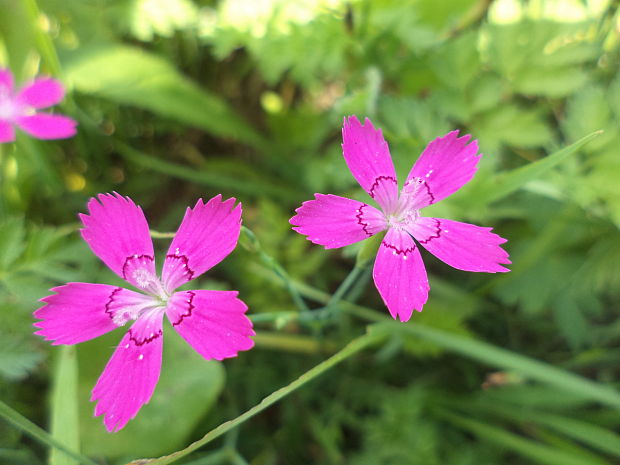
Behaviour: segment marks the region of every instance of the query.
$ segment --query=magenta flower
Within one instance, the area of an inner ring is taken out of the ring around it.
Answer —
[[[492,273],[510,271],[499,264],[509,264],[508,255],[499,245],[507,241],[486,228],[451,220],[420,216],[421,209],[439,201],[455,192],[472,179],[480,157],[476,140],[468,144],[470,136],[458,137],[458,131],[451,132],[430,142],[414,165],[399,193],[397,178],[387,144],[380,130],[376,130],[368,118],[363,125],[353,116],[343,122],[343,156],[353,176],[379,206],[381,211],[363,202],[332,195],[315,194],[315,200],[305,201],[290,221],[296,231],[306,236],[313,243],[322,245],[327,249],[345,246],[365,239],[387,229],[378,252],[373,271],[374,283],[393,318],[408,322],[414,310],[421,311],[428,298],[429,285],[425,268],[415,240],[435,256],[449,265],[460,270]]]
[[[237,291],[192,290],[175,292],[178,287],[196,278],[226,257],[236,247],[241,225],[241,203],[236,206],[234,197],[223,202],[220,194],[205,204],[200,199],[193,209],[188,208],[165,257],[161,279],[156,275],[154,253],[148,225],[142,210],[131,199],[115,194],[99,194],[88,202],[89,215],[79,214],[84,226],[80,233],[92,250],[110,269],[142,292],[140,293],[120,287],[102,284],[71,283],[52,289],[56,294],[40,299],[46,304],[35,312],[37,333],[56,344],[75,344],[92,339],[122,326],[131,320],[135,321],[119,344],[93,389],[91,401],[97,401],[95,416],[104,415],[104,423],[109,432],[121,430],[151,397],[160,374],[162,351],[162,325],[164,313],[175,330],[204,358],[220,360],[236,356],[238,352],[252,348],[253,325],[245,315],[247,307],[237,296]]]
[[[46,113],[37,113],[36,110],[58,104],[64,97],[64,88],[58,81],[51,78],[38,78],[15,93],[13,87],[13,76],[9,70],[0,68],[0,143],[11,142],[15,140],[14,125],[33,137],[41,139],[59,139],[71,137],[76,133],[76,121],[65,116]]]

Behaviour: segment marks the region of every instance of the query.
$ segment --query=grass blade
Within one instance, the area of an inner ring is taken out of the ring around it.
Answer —
[[[512,193],[520,188],[528,182],[542,175],[553,168],[569,156],[574,153],[587,143],[602,133],[604,131],[596,131],[580,139],[569,146],[558,151],[541,159],[518,168],[511,171],[499,174],[496,178],[480,189],[480,196],[488,203],[496,201]]]
[[[77,392],[77,360],[75,346],[61,346],[54,375],[51,410],[51,433],[54,438],[72,450],[79,451],[79,440]],[[77,465],[79,461],[63,452],[57,449],[53,448],[50,453],[49,465]]]

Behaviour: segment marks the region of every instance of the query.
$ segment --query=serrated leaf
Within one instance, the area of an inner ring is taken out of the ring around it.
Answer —
[[[11,218],[0,223],[0,270],[7,270],[12,263],[20,256],[24,249],[24,237],[25,235],[23,219],[19,218]]]
[[[516,91],[528,95],[533,95],[550,97],[555,98],[563,97],[571,94],[586,84],[589,75],[585,71],[575,67],[551,68],[533,67],[522,70],[514,80],[514,87]]]
[[[7,334],[0,334],[0,376],[12,381],[17,381],[26,376],[33,370],[42,358],[42,354],[34,351],[28,347],[31,346],[26,343],[20,338]]]

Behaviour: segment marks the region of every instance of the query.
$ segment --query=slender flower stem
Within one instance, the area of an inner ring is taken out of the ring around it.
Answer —
[[[53,447],[63,452],[74,459],[85,465],[98,465],[96,462],[69,449],[44,430],[13,409],[0,400],[0,417],[4,418],[5,420],[43,444]]]
[[[264,251],[257,237],[249,228],[242,226],[241,229],[240,243],[245,249],[258,255],[261,262],[266,266],[277,276],[278,276],[291,296],[293,301],[300,311],[305,312],[310,312],[310,310],[285,269],[271,256]]]
[[[363,266],[356,265],[347,276],[340,285],[334,293],[327,303],[327,307],[331,307],[336,305],[344,298],[346,293],[350,290],[357,281],[361,274],[366,271],[367,267]]]
[[[176,233],[174,232],[161,232],[151,229],[149,230],[150,236],[154,239],[167,239],[174,238],[174,237]]]
[[[223,423],[209,432],[202,438],[183,449],[172,454],[153,459],[142,459],[133,461],[126,465],[166,465],[174,462],[214,440],[272,405],[342,361],[383,338],[386,333],[379,331],[374,331],[372,326],[366,334],[355,339],[334,355],[303,374],[288,385],[270,394],[259,403],[234,419]]]

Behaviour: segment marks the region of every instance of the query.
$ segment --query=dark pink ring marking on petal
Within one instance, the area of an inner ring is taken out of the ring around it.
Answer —
[[[368,207],[370,205],[364,204],[358,208],[358,213],[356,216],[358,224],[362,226],[363,231],[365,232],[368,237],[372,237],[374,235],[368,231],[367,228],[371,226],[370,225],[362,220],[363,212],[364,207]]]
[[[126,258],[122,267],[122,277],[127,280],[127,272],[126,268],[131,262],[133,260],[149,259],[150,261],[154,261],[154,257],[147,254],[143,254],[141,255],[132,255]]]
[[[435,202],[435,197],[431,191],[430,187],[428,182],[421,178],[413,178],[405,182],[404,188],[405,188],[410,184],[415,182],[419,185],[423,185],[426,189],[428,195],[430,199],[430,201],[429,205]],[[416,190],[417,194],[416,195],[417,198],[419,195],[419,191]]]
[[[400,249],[394,245],[390,244],[384,240],[382,243],[386,248],[390,248],[396,252],[396,254],[401,254],[405,255],[412,252],[416,249],[415,245],[411,245],[413,246],[405,249]]]
[[[378,176],[374,181],[372,185],[369,190],[369,194],[373,199],[375,198],[375,194],[374,190],[378,187],[381,180],[390,180],[396,184],[397,184],[397,180],[394,177],[390,176]]]
[[[153,335],[142,339],[140,340],[135,336],[133,330],[129,328],[128,334],[129,332],[129,340],[133,341],[134,342],[136,346],[141,346],[145,344],[147,344],[160,337],[163,335],[163,331],[160,328],[156,333],[152,333]]]
[[[178,320],[174,322],[171,323],[173,327],[178,325],[183,322],[184,318],[188,317],[192,315],[192,312],[195,307],[193,303],[194,298],[195,296],[195,292],[189,291],[186,292],[191,296],[187,302],[188,307],[186,312],[182,314],[178,315]]]
[[[424,240],[417,239],[422,244],[426,244],[430,242],[431,240],[440,238],[441,236],[441,226],[442,228],[440,221],[437,219],[433,218],[433,220],[435,224],[435,230],[434,234],[428,237]]]
[[[195,274],[195,272],[190,268],[189,264],[189,260],[187,256],[179,254],[167,254],[166,259],[172,258],[173,259],[178,259],[182,261],[185,266],[187,276],[186,278],[186,282],[192,280]]]
[[[109,315],[110,319],[114,320],[114,315],[111,309],[110,310],[110,305],[114,302],[116,294],[123,290],[124,289],[120,287],[117,287],[111,292],[108,300],[105,305],[105,313]]]

